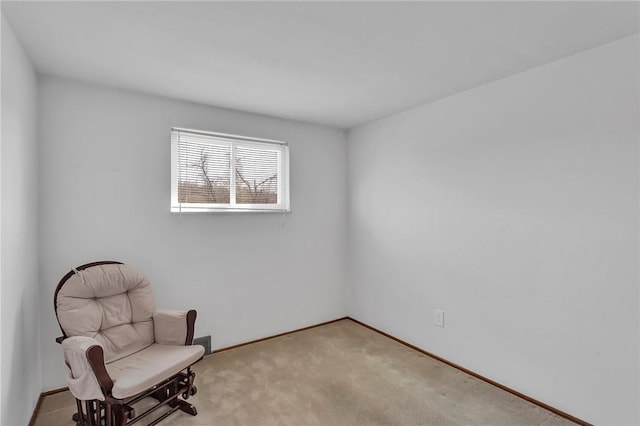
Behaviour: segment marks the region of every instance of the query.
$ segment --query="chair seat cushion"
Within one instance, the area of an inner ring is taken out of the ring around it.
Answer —
[[[112,396],[119,399],[131,397],[153,386],[185,369],[200,359],[204,353],[204,347],[199,345],[191,346],[184,346],[154,344],[135,353],[106,365],[107,370],[113,381]]]

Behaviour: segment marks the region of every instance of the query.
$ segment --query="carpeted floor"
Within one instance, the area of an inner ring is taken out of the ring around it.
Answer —
[[[574,423],[389,339],[350,320],[342,320],[330,324],[210,355],[195,366],[198,394],[189,400],[197,407],[199,414],[194,417],[178,412],[166,419],[163,425],[289,425],[293,426],[316,425],[540,425],[570,425]],[[67,391],[44,398],[36,421],[36,425],[72,425],[71,416],[74,411],[74,400]]]

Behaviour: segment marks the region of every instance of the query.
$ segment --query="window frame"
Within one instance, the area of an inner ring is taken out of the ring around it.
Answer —
[[[171,200],[170,209],[171,213],[283,213],[290,212],[289,151],[289,146],[287,142],[281,141],[199,130],[175,127],[171,127]],[[279,177],[278,181],[277,204],[257,204],[237,203],[236,196],[236,167],[229,167],[229,203],[185,203],[179,201],[178,177],[180,170],[179,160],[180,156],[180,148],[179,141],[180,133],[202,136],[209,138],[213,142],[230,147],[230,166],[235,164],[236,147],[242,147],[265,150],[272,150],[278,153],[278,171]]]

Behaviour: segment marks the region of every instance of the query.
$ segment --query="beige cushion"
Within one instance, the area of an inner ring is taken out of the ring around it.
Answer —
[[[74,397],[81,400],[105,400],[104,395],[86,356],[86,350],[93,346],[101,346],[96,340],[89,337],[77,336],[65,339],[62,343],[64,353],[66,372],[66,377],[69,388]]]
[[[185,345],[187,334],[187,315],[188,311],[166,310],[158,310],[153,315],[155,342],[161,344]]]
[[[77,272],[69,278],[59,291],[57,299],[57,312],[59,321],[67,336],[85,336],[94,338],[103,346],[105,353],[105,363],[112,362],[150,346],[154,341],[154,333],[152,316],[155,308],[151,287],[146,277],[128,265],[114,264],[105,264],[91,267]]]
[[[204,349],[201,345],[191,346],[181,346],[154,344],[138,352],[127,357],[111,363],[106,366],[108,372],[114,383],[112,394],[115,398],[126,398],[137,394],[183,370],[200,359],[204,353]]]

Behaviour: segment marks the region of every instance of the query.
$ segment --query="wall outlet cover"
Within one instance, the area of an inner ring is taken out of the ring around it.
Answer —
[[[441,327],[444,327],[444,312],[443,310],[435,309],[434,312],[434,325]]]

